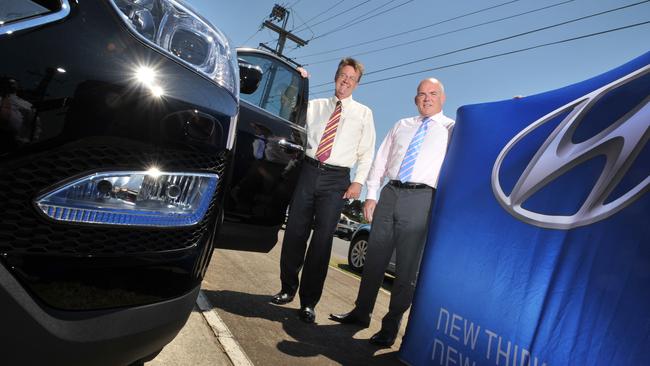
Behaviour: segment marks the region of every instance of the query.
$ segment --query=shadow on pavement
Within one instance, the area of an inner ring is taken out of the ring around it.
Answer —
[[[218,309],[240,316],[250,318],[260,318],[281,323],[284,334],[278,331],[276,348],[283,353],[297,358],[321,355],[337,363],[344,365],[402,365],[397,356],[397,352],[392,352],[374,355],[379,348],[369,343],[367,339],[356,339],[352,337],[363,328],[351,325],[333,324],[327,318],[328,314],[317,313],[316,324],[306,324],[299,319],[294,299],[294,307],[278,306],[269,303],[271,296],[230,291],[204,291],[212,303],[218,305]]]
[[[384,277],[384,280],[382,284],[382,288],[390,292],[392,289],[393,282],[394,278],[391,274],[386,273]],[[362,273],[356,272],[350,265],[340,263],[342,264],[337,264],[336,267],[351,274],[358,276],[360,278],[362,275]]]

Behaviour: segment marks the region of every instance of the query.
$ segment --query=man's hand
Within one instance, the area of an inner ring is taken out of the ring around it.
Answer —
[[[353,183],[352,182],[343,196],[343,199],[359,199],[362,187],[361,183],[354,182]]]
[[[376,200],[370,199],[366,199],[364,204],[363,211],[364,216],[368,222],[372,222],[374,212],[377,202]]]
[[[302,67],[298,67],[297,70],[301,75],[304,78],[309,78],[310,75],[307,70]]]

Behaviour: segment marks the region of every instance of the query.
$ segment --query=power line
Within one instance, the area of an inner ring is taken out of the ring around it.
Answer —
[[[320,13],[319,13],[306,21],[301,25],[300,25],[296,28],[292,29],[293,32],[297,32],[303,30],[303,25],[305,25],[305,26],[310,22],[324,14],[332,10],[345,1],[346,0],[339,0],[337,3],[330,7]]]
[[[295,26],[295,16],[293,17],[291,17],[291,28],[294,28]],[[293,9],[288,6],[285,7],[289,10],[291,10],[291,13],[296,12]]]
[[[258,30],[254,33],[245,41],[243,45],[244,45],[247,43],[261,31],[264,27],[263,22],[267,19],[267,17],[265,17],[261,19],[262,24],[259,26]],[[290,6],[294,6],[302,0],[297,0]],[[272,41],[273,40],[269,40],[265,42],[261,42],[261,44],[266,44]],[[289,6],[285,6],[288,8],[289,8]]]
[[[372,40],[362,42],[338,48],[300,56],[302,58],[315,56],[329,53],[363,45],[369,44],[396,37],[431,27],[449,22],[490,10],[520,1],[522,0],[512,0],[503,3],[488,7],[464,14],[427,25],[418,27],[413,29],[382,37]]]
[[[409,45],[415,43],[451,34],[485,25],[496,23],[502,21],[511,19],[543,10],[562,5],[575,1],[576,0],[567,0],[546,6],[532,10],[493,20],[464,27],[449,31],[436,34],[422,38],[406,42],[402,42],[388,46],[354,54],[350,56],[358,56],[370,54],[390,49],[393,49]],[[340,59],[338,58],[331,58],[306,64],[304,66],[320,64]]]
[[[304,22],[301,24],[304,25],[309,29],[313,36],[314,33],[310,26],[300,17],[294,9],[293,14],[293,15],[298,17],[300,21]]]
[[[539,48],[560,44],[596,36],[644,25],[650,24],[650,21],[646,21],[625,26],[615,28],[580,36],[574,37],[567,39],[541,44],[507,52],[492,55],[456,63],[418,71],[370,81],[363,84],[371,84],[389,80],[401,77],[409,76],[421,73],[433,71],[480,61],[527,51]]]
[[[299,3],[300,3],[301,0],[296,0],[295,2],[290,5],[287,5],[287,8],[291,8],[295,6]]]
[[[282,55],[287,39],[301,46],[305,46],[308,42],[298,37],[291,32],[286,30],[286,26],[289,19],[290,12],[285,8],[275,3],[270,16],[270,20],[264,21],[263,26],[270,29],[278,34],[278,41],[275,50],[269,48],[268,50],[282,57]],[[282,22],[281,26],[274,23],[273,20]],[[259,47],[264,47],[261,43]]]
[[[242,45],[243,46],[244,46],[252,39],[258,34],[260,33],[263,28],[264,28],[262,24],[260,24],[260,25],[256,32],[251,35]],[[260,21],[262,22],[267,18],[265,17]]]
[[[377,10],[390,4],[391,3],[397,1],[395,0],[389,0],[389,1],[369,11],[364,15],[366,15],[370,14]],[[322,36],[314,37],[313,34],[314,36],[314,32],[307,24],[307,26],[312,33],[312,37],[310,40],[311,41],[315,39],[319,38]],[[346,23],[339,27],[343,27],[346,26],[355,22],[356,21],[353,21]],[[294,47],[289,51],[293,51],[299,47]]]
[[[376,11],[396,1],[397,0],[390,0],[386,2],[375,8],[370,10],[361,16],[365,16],[371,14]],[[337,27],[341,27],[346,26],[350,24],[355,22],[355,20],[350,21]],[[312,39],[315,39],[320,37],[320,36],[318,37]],[[355,17],[358,18],[359,18],[359,16]]]
[[[603,31],[588,34],[552,42],[540,44],[520,49],[482,57],[441,66],[402,74],[381,79],[372,80],[359,85],[365,85],[372,84],[394,79],[448,68],[467,64],[490,59],[523,52],[539,48],[565,43],[609,33],[627,29],[644,25],[650,24],[650,21],[647,21],[610,29]],[[332,89],[309,94],[316,95],[327,93],[332,91]]]
[[[365,75],[370,75],[406,66],[428,60],[480,47],[508,40],[538,32],[575,22],[594,17],[642,4],[650,1],[650,0],[646,0],[635,3],[626,5],[616,8],[596,13],[562,22],[553,25],[547,26],[524,32],[509,36],[486,42],[435,55],[408,62],[387,67],[366,73]],[[330,82],[313,86],[314,88],[330,84],[332,83]]]
[[[313,27],[315,27],[317,25],[321,24],[338,16],[356,8],[369,2],[371,0],[366,0],[356,5],[341,12],[331,16],[321,21],[311,25]],[[291,30],[291,32],[294,32],[294,30]],[[296,32],[300,30],[295,30],[295,32]]]
[[[600,12],[577,18],[562,22],[549,26],[547,26],[524,32],[510,36],[468,47],[452,52],[453,53],[459,52],[507,40],[542,31],[572,23],[594,17],[617,11],[649,2],[650,0],[645,0],[635,3],[626,5],[616,8]],[[382,72],[420,62],[445,55],[450,53],[440,55],[432,56],[409,62],[384,68],[367,73],[366,75]]]
[[[375,14],[359,20],[354,20],[343,25],[335,28],[323,34],[311,39],[311,41],[324,37],[339,31],[343,30],[352,26],[357,25],[363,22],[388,12],[405,5],[414,1],[415,0],[407,0],[407,1],[385,10],[377,14]],[[382,7],[394,1],[394,0],[380,6]],[[366,16],[376,9],[373,10],[365,14]]]
[[[263,29],[263,25],[262,27],[261,24],[257,31],[250,36],[242,45],[243,46],[244,46],[253,38]]]

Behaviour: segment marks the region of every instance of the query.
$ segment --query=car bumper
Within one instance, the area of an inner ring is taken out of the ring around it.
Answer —
[[[5,350],[24,348],[26,344],[32,344],[31,349],[35,351],[21,353],[3,352],[3,364],[91,365],[117,365],[126,364],[156,352],[173,339],[185,323],[194,304],[199,290],[199,285],[182,296],[163,302],[136,307],[99,311],[61,311],[42,305],[33,299],[4,267],[0,265],[0,304],[2,323],[0,330],[0,343]]]

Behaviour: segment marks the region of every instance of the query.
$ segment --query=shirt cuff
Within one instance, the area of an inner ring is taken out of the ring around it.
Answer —
[[[377,201],[378,199],[378,187],[376,186],[367,185],[367,188],[366,199],[371,199]]]

